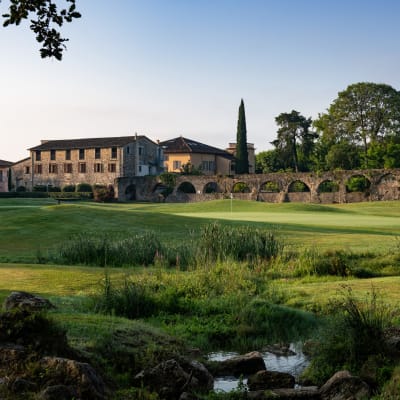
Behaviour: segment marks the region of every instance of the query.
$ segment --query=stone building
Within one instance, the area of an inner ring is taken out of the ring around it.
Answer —
[[[182,171],[185,167],[189,165],[205,175],[219,175],[217,174],[228,175],[234,173],[234,156],[228,152],[181,136],[176,138],[165,141],[160,143],[163,149],[164,155],[164,166],[166,171],[178,173]]]
[[[30,149],[30,157],[13,165],[13,179],[16,188],[23,185],[29,191],[35,186],[50,186],[62,188],[68,185],[76,185],[80,183],[86,183],[92,185],[114,185],[117,178],[160,174],[163,169],[162,165],[163,159],[162,148],[156,143],[144,136],[136,136],[58,140],[43,140],[41,144]]]
[[[12,166],[12,162],[7,161],[3,160],[0,160],[0,192],[8,192],[8,179],[10,167]]]

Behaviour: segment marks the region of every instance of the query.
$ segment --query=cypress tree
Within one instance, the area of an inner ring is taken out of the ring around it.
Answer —
[[[237,129],[236,150],[236,161],[235,170],[236,174],[245,174],[249,173],[248,153],[247,146],[247,131],[246,126],[245,111],[243,99],[241,101],[239,108]]]

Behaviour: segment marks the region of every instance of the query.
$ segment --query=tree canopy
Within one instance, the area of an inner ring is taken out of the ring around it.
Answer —
[[[63,52],[66,48],[65,42],[69,40],[62,37],[59,30],[65,22],[72,22],[73,19],[82,17],[80,13],[76,11],[75,0],[62,0],[66,3],[64,8],[59,9],[56,2],[52,0],[9,0],[9,11],[1,16],[4,18],[3,24],[4,28],[10,25],[18,25],[24,20],[30,19],[30,29],[36,34],[36,39],[41,45],[40,54],[42,58],[53,57],[58,60],[62,59]]]
[[[336,145],[345,143],[349,146],[359,146],[362,150],[362,167],[376,167],[370,162],[374,157],[371,153],[373,148],[377,149],[376,145],[400,137],[400,93],[389,85],[365,82],[349,85],[344,91],[338,93],[338,97],[333,102],[325,113],[321,114],[314,124],[318,131],[322,132],[322,140],[326,146],[330,147]]]
[[[300,170],[309,170],[310,157],[314,146],[314,141],[317,136],[314,132],[310,131],[312,120],[301,115],[298,111],[293,110],[289,113],[282,113],[275,118],[278,128],[277,139],[270,143],[274,145],[277,152],[284,165],[284,169],[293,169],[297,172]]]

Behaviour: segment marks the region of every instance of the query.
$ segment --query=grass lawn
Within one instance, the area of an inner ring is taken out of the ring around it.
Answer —
[[[222,200],[203,203],[185,204],[140,204],[136,203],[114,204],[104,204],[85,202],[58,205],[53,199],[0,199],[0,262],[33,262],[41,252],[50,250],[72,235],[82,232],[95,236],[101,232],[111,235],[124,235],[146,231],[155,231],[166,242],[184,241],[191,232],[195,235],[201,225],[218,220],[226,224],[242,224],[275,229],[284,237],[289,244],[327,249],[340,248],[358,251],[369,251],[380,252],[394,251],[398,245],[397,239],[400,235],[400,208],[398,202],[384,202],[331,205],[319,205],[291,203],[275,204],[232,200]]]

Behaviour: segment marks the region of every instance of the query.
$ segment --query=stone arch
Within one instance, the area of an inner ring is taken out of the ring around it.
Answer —
[[[317,190],[318,193],[334,193],[339,191],[339,183],[332,180],[326,179],[319,184]]]
[[[281,187],[280,183],[275,181],[265,181],[267,182],[262,183],[260,187],[260,192],[263,193],[277,193],[281,191],[282,190]]]
[[[125,190],[125,196],[126,200],[136,200],[136,186],[135,184],[131,184],[127,186]]]
[[[180,184],[177,188],[177,192],[189,194],[195,194],[196,192],[196,190],[194,186],[191,182],[187,181],[185,181],[181,183]]]
[[[203,193],[207,194],[212,193],[221,193],[222,191],[217,182],[212,181],[205,184],[203,189]]]
[[[371,185],[371,181],[364,175],[360,174],[356,174],[349,176],[345,183],[347,193],[356,193],[354,192],[363,193],[367,193]]]
[[[288,192],[291,193],[306,193],[310,192],[310,189],[308,185],[304,182],[300,180],[295,180],[290,183],[288,187]]]
[[[241,182],[236,182],[232,187],[231,193],[251,193],[251,190],[247,183],[240,181]]]
[[[382,175],[377,182],[376,186],[377,198],[379,200],[399,200],[399,190],[400,188],[399,183],[396,178],[392,173],[387,173]]]

